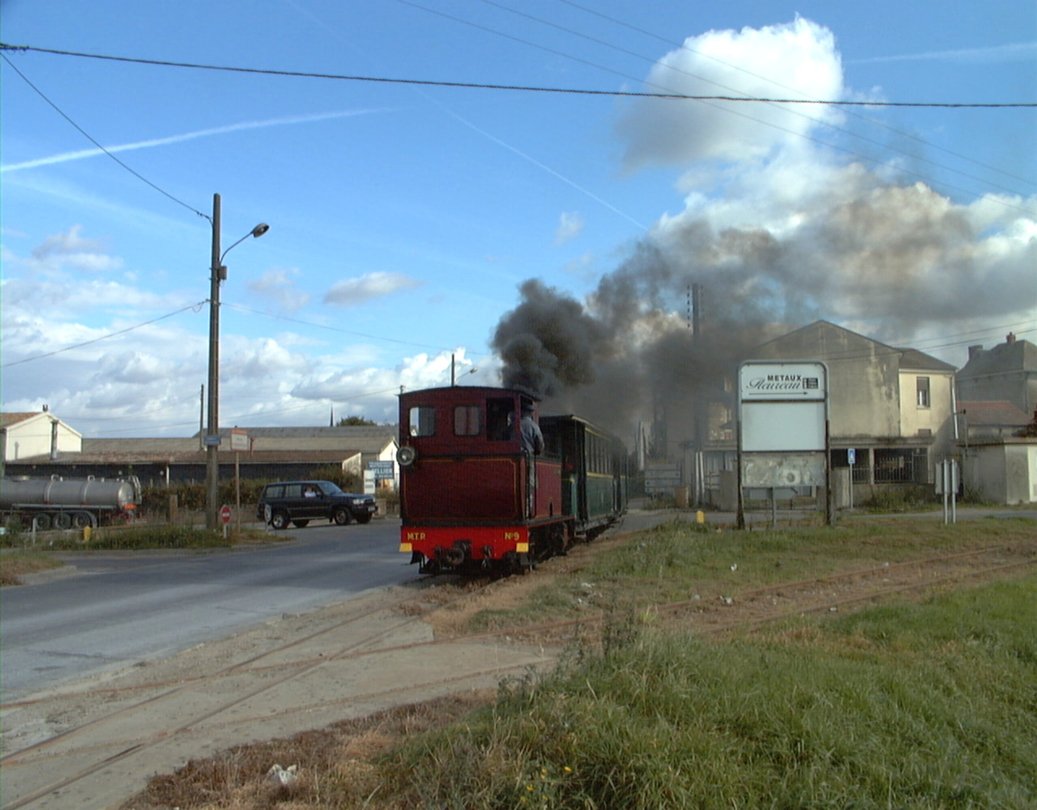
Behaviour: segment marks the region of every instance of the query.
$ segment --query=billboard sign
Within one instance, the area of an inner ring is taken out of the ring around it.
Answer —
[[[393,480],[395,473],[395,464],[392,460],[384,461],[379,460],[368,462],[368,470],[373,472],[376,481],[389,480]]]
[[[745,452],[822,452],[826,450],[827,390],[827,369],[823,362],[805,362],[748,361],[742,364],[739,370],[741,436],[740,449]]]
[[[249,438],[247,433],[244,429],[233,428],[230,435],[231,443],[231,450],[238,452],[247,452],[249,449]]]
[[[775,362],[751,361],[741,365],[739,382],[741,401],[825,401],[827,393],[827,375],[825,365],[819,362]]]

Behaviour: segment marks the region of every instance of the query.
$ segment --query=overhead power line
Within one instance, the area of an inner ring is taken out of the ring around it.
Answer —
[[[19,76],[22,80],[73,127],[82,135],[115,162],[132,175],[153,189],[174,202],[211,222],[211,217],[171,194],[148,179],[117,157],[82,128],[11,62],[6,55],[0,52],[0,56]],[[0,51],[5,50],[4,46],[0,42]]]
[[[614,90],[420,79],[312,72],[221,65],[109,55],[29,46],[18,46],[0,42],[0,51],[34,52],[52,55],[155,66],[282,77],[467,89],[554,94],[644,98],[666,100],[815,105],[845,107],[996,109],[1037,108],[1037,102],[903,102],[864,100],[814,99],[730,95],[716,95]]]
[[[209,301],[207,299],[196,303],[188,305],[177,310],[158,317],[93,339],[52,351],[4,364],[0,367],[6,368],[50,357],[100,342],[164,320],[191,309],[198,309]]]

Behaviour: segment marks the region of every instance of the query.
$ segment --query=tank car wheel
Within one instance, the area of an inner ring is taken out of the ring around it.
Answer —
[[[50,514],[46,513],[41,513],[32,517],[32,526],[38,531],[45,531],[51,528],[52,522],[52,518]]]
[[[54,514],[53,523],[55,529],[64,530],[70,529],[72,525],[72,517],[69,513],[63,512]]]
[[[333,514],[333,520],[335,524],[340,526],[347,525],[350,521],[351,516],[349,510],[344,507],[338,507]]]
[[[96,525],[93,516],[87,512],[77,512],[72,514],[72,523],[74,528],[81,529],[88,526],[92,527]]]
[[[290,522],[287,514],[283,512],[280,511],[272,513],[270,523],[275,530],[283,530],[287,528]]]

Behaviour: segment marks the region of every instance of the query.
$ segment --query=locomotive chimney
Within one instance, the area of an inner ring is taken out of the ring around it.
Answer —
[[[58,423],[56,419],[51,419],[51,436],[50,459],[52,462],[58,459]]]

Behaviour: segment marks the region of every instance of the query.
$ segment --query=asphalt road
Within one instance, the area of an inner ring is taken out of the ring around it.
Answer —
[[[285,614],[298,614],[338,602],[370,589],[415,580],[418,571],[398,549],[399,520],[387,519],[342,527],[321,524],[288,531],[292,541],[265,546],[197,553],[151,552],[61,555],[70,567],[55,578],[34,584],[0,589],[0,680],[5,704],[64,681],[160,658],[203,642],[219,639]]]

